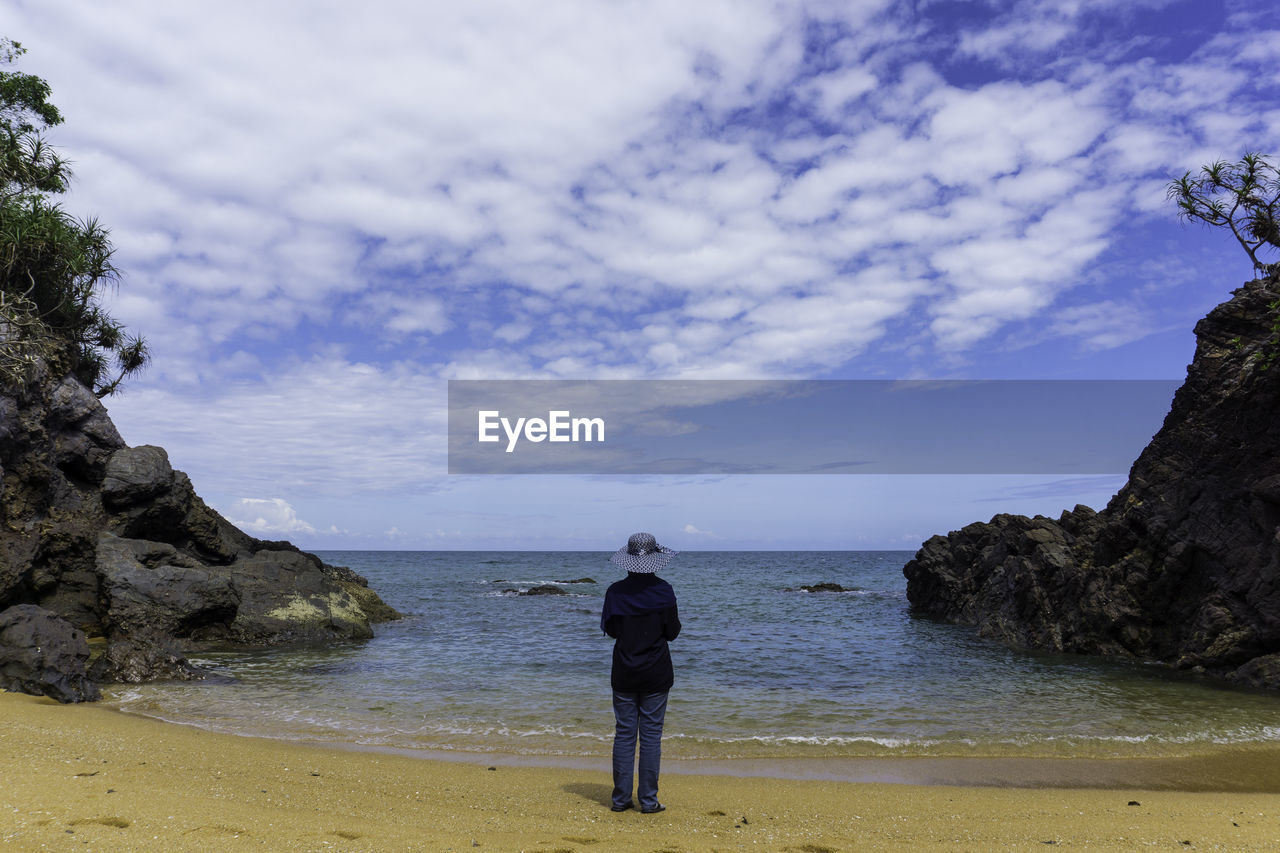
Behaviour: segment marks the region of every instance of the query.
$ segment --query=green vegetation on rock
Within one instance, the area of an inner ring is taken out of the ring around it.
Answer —
[[[64,121],[58,109],[49,102],[50,87],[42,78],[12,70],[0,70],[0,383],[21,384],[39,361],[47,362],[57,373],[71,372],[100,397],[114,393],[125,378],[141,369],[150,357],[144,340],[129,333],[99,305],[103,289],[118,284],[118,272],[110,261],[114,250],[107,231],[93,218],[77,219],[50,198],[66,191],[72,176],[67,161],[47,144],[43,131]],[[25,52],[19,43],[0,38],[0,66],[9,66]]]

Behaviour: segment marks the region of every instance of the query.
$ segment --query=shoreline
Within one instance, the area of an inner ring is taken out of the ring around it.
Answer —
[[[82,847],[136,850],[270,849],[431,850],[739,849],[832,851],[869,847],[904,849],[926,846],[982,848],[1036,843],[1089,845],[1109,849],[1155,845],[1268,849],[1273,847],[1280,786],[1276,749],[1228,749],[1185,759],[1063,759],[1052,767],[1070,787],[1024,787],[1035,779],[1010,763],[984,765],[1009,787],[956,786],[953,759],[874,759],[874,773],[904,776],[856,782],[753,775],[769,768],[722,761],[694,772],[675,762],[664,768],[661,796],[669,811],[653,816],[608,811],[608,760],[581,767],[524,766],[500,761],[450,761],[216,733],[91,705],[61,706],[47,699],[0,692],[0,753],[8,783],[0,794],[0,839],[17,849]],[[1187,790],[1199,773],[1222,774],[1231,769],[1237,777],[1266,781],[1267,792]],[[1113,787],[1084,787],[1105,764],[1123,769]],[[830,772],[821,762],[811,772]]]
[[[1084,756],[996,755],[946,756],[909,755],[882,757],[663,758],[662,774],[769,779],[781,781],[819,781],[953,787],[1106,790],[1137,788],[1166,791],[1280,794],[1280,744],[1269,743],[1207,747],[1177,756]],[[257,735],[229,735],[360,754],[395,755],[418,760],[457,764],[575,770],[598,770],[609,765],[608,756],[522,754],[496,751],[414,749],[264,737]],[[187,725],[156,720],[167,725]]]
[[[914,751],[896,754],[719,756],[683,757],[664,749],[663,772],[668,774],[935,786],[1103,789],[1138,787],[1169,791],[1280,793],[1280,750],[1279,741],[1165,744],[1153,749],[1116,750],[1108,754],[1095,747],[1037,752],[1033,748],[1010,750],[994,746],[986,750],[975,746],[959,751],[944,748],[935,753]],[[219,736],[274,742],[342,752],[393,755],[434,762],[582,770],[609,766],[608,748],[597,754],[567,753],[514,753],[503,749],[407,747],[277,736],[268,733],[219,731],[194,722],[131,711],[103,702],[93,706],[107,712]]]

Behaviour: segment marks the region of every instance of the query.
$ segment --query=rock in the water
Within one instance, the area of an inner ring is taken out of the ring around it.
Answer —
[[[801,585],[798,590],[811,593],[829,593],[850,592],[855,590],[851,588],[846,588],[839,584],[831,582],[821,582],[809,585]]]
[[[1280,689],[1280,488],[1280,299],[1280,282],[1259,279],[1240,289],[1196,326],[1197,351],[1162,427],[1132,467],[1128,482],[1100,513],[1080,506],[1056,519],[1003,515],[927,541],[904,569],[909,600],[918,614],[976,626],[981,634],[1022,646],[1083,653],[1131,656],[1210,673],[1251,685]]]
[[[597,582],[595,579],[588,577],[579,578],[570,580],[560,580],[556,583],[563,584],[596,584]]]
[[[253,644],[341,639],[364,639],[372,636],[369,619],[351,585],[344,584],[311,561],[310,556],[297,551],[262,550],[229,566],[227,571],[241,597],[241,603],[234,620],[229,626],[231,638],[238,642]]]
[[[1276,653],[1254,657],[1228,675],[1230,679],[1242,685],[1252,687],[1273,688],[1280,683],[1280,653]]]
[[[86,635],[54,613],[34,605],[23,604],[10,607],[0,613],[0,688],[37,695],[44,695],[64,703],[91,701],[99,698],[98,686],[86,676],[89,651]]]
[[[314,555],[307,555],[337,584],[339,588],[354,599],[370,623],[378,623],[400,619],[402,615],[385,603],[377,593],[369,588],[367,579],[348,567],[324,564]]]
[[[522,590],[518,594],[522,596],[541,596],[568,595],[565,591],[557,586],[551,585],[538,585],[526,590]]]

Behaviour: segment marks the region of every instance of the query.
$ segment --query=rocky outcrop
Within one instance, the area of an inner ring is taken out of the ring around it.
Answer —
[[[203,503],[184,473],[173,469],[162,447],[127,447],[96,397],[73,377],[57,379],[37,374],[22,388],[0,388],[0,624],[39,625],[47,635],[59,623],[102,650],[89,667],[81,660],[49,689],[37,688],[42,677],[21,675],[33,667],[48,674],[77,660],[80,648],[41,663],[20,652],[23,633],[7,634],[0,658],[8,688],[42,692],[65,701],[96,696],[94,682],[200,677],[184,657],[188,651],[215,646],[359,639],[371,636],[371,623],[397,617],[357,573],[327,564],[286,542],[266,542],[244,534]]]
[[[1244,684],[1280,690],[1280,285],[1273,279],[1248,283],[1196,325],[1197,351],[1162,427],[1132,467],[1128,482],[1100,513],[1079,505],[1057,519],[1003,515],[927,541],[904,569],[909,600],[918,614],[975,626],[982,635],[1022,646],[1080,653],[1131,656],[1210,673]]]

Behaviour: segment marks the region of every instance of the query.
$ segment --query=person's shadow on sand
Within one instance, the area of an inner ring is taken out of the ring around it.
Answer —
[[[597,783],[576,782],[563,785],[562,790],[568,793],[577,795],[587,800],[595,802],[608,808],[612,803],[612,787],[608,785]]]

